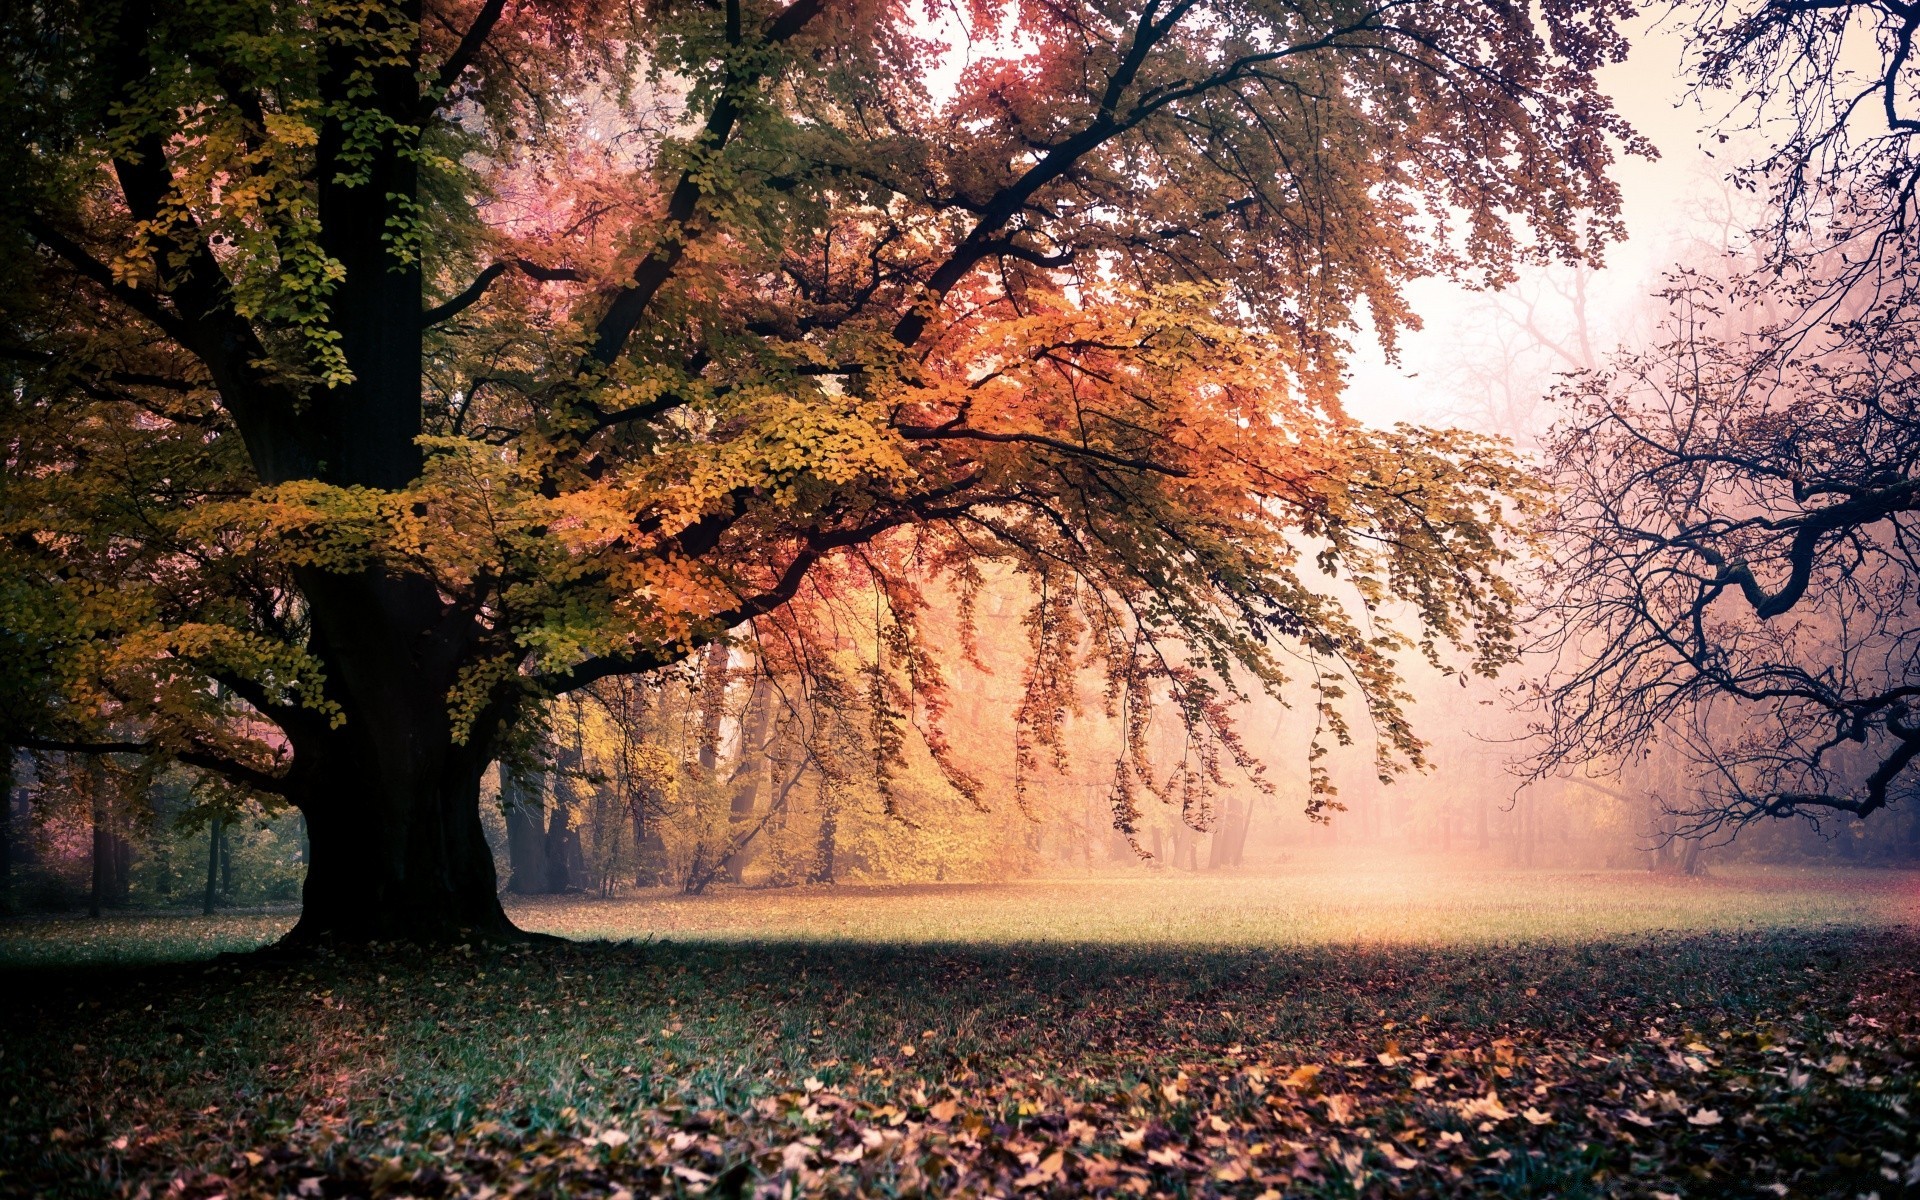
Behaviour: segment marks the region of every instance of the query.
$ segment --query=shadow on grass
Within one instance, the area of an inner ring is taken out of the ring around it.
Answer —
[[[1808,1059],[1917,946],[1905,930],[1856,930],[1640,936],[1579,943],[1433,949],[1352,945],[1277,948],[698,940],[338,953],[138,967],[40,967],[10,970],[0,1005],[0,1193],[97,1194],[207,1177],[208,1195],[285,1194],[306,1170],[334,1195],[382,1193],[379,1164],[468,1151],[470,1176],[509,1184],[602,1127],[633,1128],[630,1189],[670,1190],[697,1182],[640,1153],[685,1154],[695,1175],[752,1164],[736,1181],[816,1170],[779,1157],[807,1128],[828,1141],[855,1112],[893,1111],[897,1128],[933,1128],[929,1098],[948,1095],[989,1115],[963,1142],[985,1167],[943,1142],[929,1189],[1016,1184],[1024,1146],[1062,1142],[1070,1111],[1093,1130],[1078,1167],[1029,1185],[1073,1195],[1142,1180],[1170,1193],[1256,1195],[1277,1179],[1309,1194],[1430,1189],[1470,1179],[1490,1194],[1611,1194],[1610,1177],[1635,1195],[1770,1172],[1801,1190],[1810,1166],[1696,1115],[1736,1111],[1783,1044]],[[1386,1140],[1494,1091],[1512,1098],[1498,1128],[1454,1121],[1477,1144],[1472,1159],[1410,1158],[1442,1143]],[[825,1190],[900,1191],[905,1166],[874,1176],[858,1153],[845,1164],[820,1154]],[[1836,1094],[1819,1145],[1862,1138],[1886,1108]],[[1672,1095],[1665,1142],[1603,1114],[1633,1108],[1640,1091]],[[589,1153],[585,1176],[551,1188],[607,1192],[620,1172]],[[1149,1162],[1125,1129],[1152,1130],[1191,1158]],[[1913,1091],[1902,1048],[1867,1095]],[[1534,1128],[1514,1117],[1523,1102],[1553,1117]],[[1305,1066],[1325,1072],[1307,1085],[1278,1089]],[[1215,1136],[1197,1124],[1201,1110],[1231,1122]],[[1113,1178],[1087,1173],[1111,1152]],[[816,1092],[848,1107],[821,1111]]]

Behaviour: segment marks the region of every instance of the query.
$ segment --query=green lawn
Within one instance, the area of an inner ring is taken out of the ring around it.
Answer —
[[[6,987],[0,1006],[0,1193],[198,1197],[560,1194],[1381,1195],[1904,1195],[1920,1175],[1914,912],[1920,879],[1899,873],[1729,874],[1695,883],[1626,875],[1436,873],[1406,862],[1368,870],[1310,861],[1277,878],[1115,878],[985,887],[846,889],[521,905],[526,926],[638,943],[276,961],[160,962],[268,940],[289,915],[22,922],[0,928]]]
[[[1075,943],[1184,946],[1411,945],[1488,945],[1585,940],[1631,934],[1884,926],[1920,921],[1920,873],[1738,868],[1696,880],[1634,872],[1483,871],[1438,867],[1423,859],[1377,861],[1318,857],[1281,865],[1273,875],[1199,875],[1146,871],[998,885],[839,886],[769,890],[722,890],[696,898],[655,891],[615,900],[509,898],[509,911],[526,928],[587,940],[841,940],[882,943]],[[237,914],[123,916],[97,922],[78,917],[0,922],[0,966],[187,961],[268,944],[292,926],[293,912],[253,911]]]

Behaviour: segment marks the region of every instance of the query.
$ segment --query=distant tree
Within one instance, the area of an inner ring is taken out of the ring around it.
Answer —
[[[1357,428],[1335,400],[1345,339],[1363,313],[1386,340],[1410,321],[1401,284],[1434,271],[1504,279],[1523,255],[1577,259],[1618,233],[1613,148],[1637,144],[1593,83],[1594,68],[1623,56],[1623,0],[1513,7],[1444,0],[1160,0],[963,6],[973,53],[943,100],[928,89],[949,48],[892,0],[606,2],[50,0],[0,14],[0,237],[5,237],[4,521],[9,570],[32,578],[0,622],[50,622],[61,720],[21,733],[36,743],[166,755],[300,806],[312,847],[298,939],[509,934],[476,806],[481,775],[554,695],[667,665],[794,600],[834,560],[886,586],[999,561],[1042,591],[1028,724],[1044,742],[1064,679],[1090,650],[1127,704],[1159,694],[1221,744],[1230,674],[1278,689],[1286,646],[1307,657],[1338,735],[1337,687],[1355,690],[1390,759],[1419,755],[1402,711],[1394,655],[1458,643],[1485,669],[1507,658],[1511,593],[1499,577],[1505,493],[1522,483],[1495,445],[1457,434]],[[1319,592],[1297,564],[1313,552],[1366,607],[1410,599],[1422,628],[1403,635]],[[1120,787],[1115,821],[1130,831],[1137,810]]]

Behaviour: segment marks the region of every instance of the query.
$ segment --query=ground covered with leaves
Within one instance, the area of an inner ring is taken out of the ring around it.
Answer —
[[[142,966],[15,968],[0,1006],[0,1193],[155,1197],[605,1195],[1448,1195],[1899,1196],[1920,1181],[1917,935],[1905,928],[1841,927],[1679,932],[1499,945],[1271,947],[713,940],[414,952]]]

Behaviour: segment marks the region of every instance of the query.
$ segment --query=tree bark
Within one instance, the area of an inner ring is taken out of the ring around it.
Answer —
[[[215,816],[209,824],[208,831],[209,835],[207,867],[203,897],[203,915],[210,916],[214,914],[218,892],[218,883],[224,827],[223,817]]]
[[[112,854],[109,837],[106,783],[103,767],[97,755],[88,755],[83,773],[89,793],[91,836],[89,914],[94,919],[101,918]]]
[[[523,782],[502,771],[502,794],[508,838],[509,875],[508,890],[519,895],[546,894],[548,877],[546,858],[546,822],[543,779],[539,775]]]
[[[741,883],[750,857],[751,839],[740,836],[756,814],[756,803],[765,769],[767,752],[766,742],[772,715],[772,695],[765,676],[756,678],[742,721],[740,757],[732,779],[733,789],[730,800],[728,830],[730,851],[723,865],[724,878],[733,885]]]
[[[427,576],[382,568],[335,572],[313,567],[295,573],[311,614],[310,652],[324,665],[328,699],[340,706],[339,726],[302,711],[278,713],[294,753],[286,789],[307,820],[311,857],[293,942],[393,940],[448,941],[516,934],[498,902],[494,865],[479,816],[480,785],[500,729],[513,714],[488,707],[457,740],[447,699],[480,634],[473,614],[449,606]],[[316,152],[321,244],[343,273],[328,297],[329,319],[352,378],[335,382],[283,431],[256,429],[248,444],[265,482],[314,477],[332,484],[390,490],[408,487],[421,471],[422,270],[418,258],[395,252],[393,218],[418,196],[418,158],[408,128],[420,105],[418,0],[402,0],[367,17],[333,17],[320,92],[332,109],[320,128]],[[337,114],[372,108],[397,120],[371,147]],[[411,39],[404,50],[365,67],[366,40],[390,34]]]
[[[817,837],[815,863],[807,882],[830,884],[836,883],[837,830],[837,815],[830,804],[822,814]]]
[[[548,814],[548,825],[543,845],[543,856],[545,868],[545,893],[553,895],[566,894],[577,886],[577,865],[581,857],[578,831],[571,826],[570,806],[562,800],[557,785],[553,805]]]
[[[493,861],[479,816],[480,784],[490,756],[480,749],[454,744],[442,705],[394,705],[379,722],[351,709],[340,729],[306,730],[296,748],[300,777],[296,801],[307,818],[312,858],[304,886],[302,918],[288,937],[290,942],[394,940],[440,941],[517,936],[499,903]]]
[[[635,852],[634,883],[636,887],[649,888],[663,885],[668,881],[669,867],[668,852],[663,835],[659,827],[662,804],[650,787],[636,786],[630,791],[630,806]]]
[[[705,779],[718,785],[719,741],[725,714],[725,696],[729,678],[730,648],[722,642],[716,640],[703,649],[699,698],[701,722],[697,761]],[[709,846],[704,834],[695,842],[682,885],[682,890],[692,892],[695,881],[708,873],[710,857],[717,851]]]
[[[1232,843],[1239,816],[1240,807],[1236,800],[1229,798],[1223,806],[1216,819],[1209,841],[1207,866],[1210,871],[1230,865],[1232,855]]]
[[[12,912],[12,875],[14,798],[14,748],[0,743],[0,915]]]
[[[1704,848],[1703,842],[1696,838],[1686,839],[1686,847],[1681,858],[1681,872],[1688,877],[1694,877],[1704,873],[1704,867],[1702,859]]]
[[[108,835],[110,852],[107,903],[113,907],[125,907],[130,901],[132,842],[115,823],[110,822]]]

